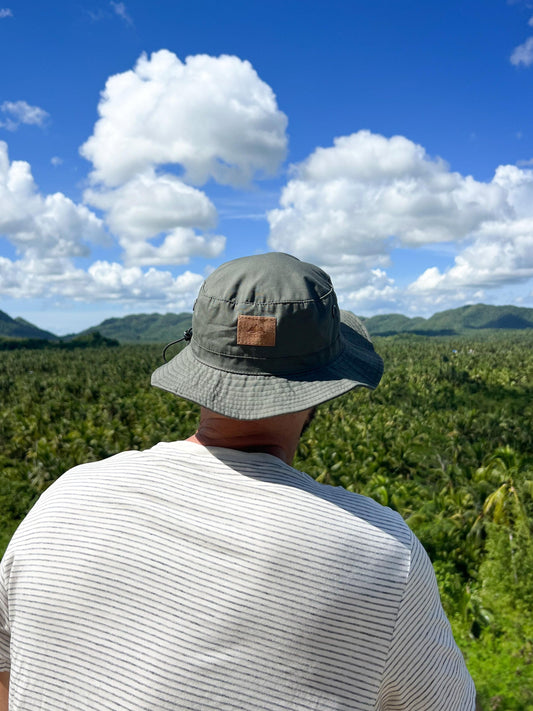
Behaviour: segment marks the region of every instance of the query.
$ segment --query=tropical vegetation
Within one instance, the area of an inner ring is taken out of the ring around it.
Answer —
[[[529,331],[502,331],[497,337],[477,339],[471,337],[429,338],[409,335],[376,339],[376,348],[385,358],[386,374],[375,392],[358,391],[321,406],[297,453],[295,465],[325,483],[365,494],[400,512],[424,544],[434,564],[443,603],[478,690],[479,708],[485,711],[533,711],[533,333]],[[0,552],[35,499],[66,469],[84,461],[100,459],[124,449],[149,447],[158,441],[185,438],[195,429],[198,407],[149,386],[149,374],[160,362],[161,347],[146,345],[131,345],[111,348],[27,349],[0,352]]]

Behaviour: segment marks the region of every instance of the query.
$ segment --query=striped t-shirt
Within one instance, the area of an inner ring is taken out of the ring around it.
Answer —
[[[2,562],[0,580],[0,670],[11,669],[10,711],[341,711],[345,710],[474,711],[474,687],[440,604],[435,578],[428,556],[399,515],[365,497],[318,483],[269,454],[205,447],[189,442],[162,443],[144,452],[131,451],[69,470],[43,494],[14,535]]]

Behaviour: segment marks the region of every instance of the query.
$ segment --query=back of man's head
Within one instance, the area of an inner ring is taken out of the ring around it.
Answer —
[[[212,411],[238,420],[255,420],[306,410],[360,386],[376,388],[383,371],[383,361],[375,352],[364,326],[352,313],[339,310],[336,295],[329,276],[319,268],[282,253],[269,253],[234,260],[223,264],[209,276],[202,286],[194,307],[191,339],[187,346],[171,360],[153,373],[152,384],[199,404]]]

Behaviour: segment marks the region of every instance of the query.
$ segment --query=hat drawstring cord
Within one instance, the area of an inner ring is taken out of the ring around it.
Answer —
[[[167,362],[166,355],[167,350],[172,346],[183,341],[189,342],[192,337],[192,327],[183,332],[183,337],[167,344],[164,349],[162,355],[163,359],[165,363]]]

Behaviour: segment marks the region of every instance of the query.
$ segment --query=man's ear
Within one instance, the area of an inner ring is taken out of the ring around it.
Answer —
[[[315,417],[317,410],[317,406],[313,406],[315,407],[311,408],[302,428],[302,430],[300,435],[301,437],[304,433],[309,427],[311,423]]]

